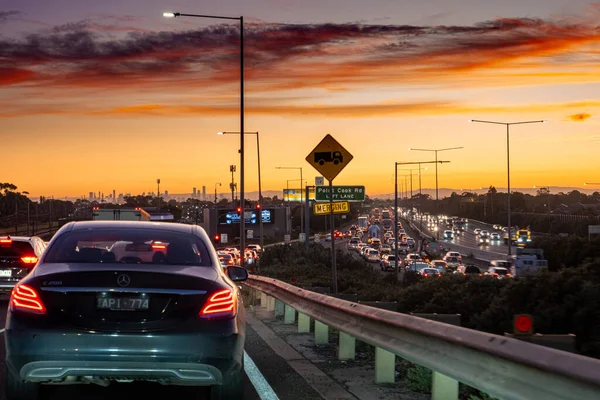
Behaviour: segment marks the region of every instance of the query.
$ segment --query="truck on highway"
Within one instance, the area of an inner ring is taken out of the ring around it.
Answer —
[[[517,250],[517,255],[513,257],[513,264],[511,267],[511,273],[515,276],[528,276],[548,268],[548,262],[544,258],[543,249],[519,248]]]
[[[366,232],[368,228],[369,224],[369,217],[367,216],[359,216],[358,219],[358,228],[364,232]]]

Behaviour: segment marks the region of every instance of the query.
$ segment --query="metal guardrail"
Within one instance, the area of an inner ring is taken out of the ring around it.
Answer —
[[[315,319],[315,344],[328,339],[328,326],[340,330],[338,357],[354,358],[355,338],[376,347],[376,382],[394,382],[395,355],[433,370],[432,399],[458,399],[458,381],[481,390],[499,399],[516,400],[596,400],[600,398],[600,360],[585,357],[532,344],[523,341],[446,324],[408,315],[367,306],[312,292],[271,278],[252,276],[244,284],[260,297],[262,306],[274,311],[276,315],[283,315],[285,323],[295,323],[298,311],[298,331],[310,333],[310,318]]]

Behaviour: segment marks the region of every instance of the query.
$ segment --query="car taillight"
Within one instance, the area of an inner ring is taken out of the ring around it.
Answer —
[[[217,292],[213,293],[201,310],[199,314],[200,318],[213,319],[230,318],[236,315],[236,299],[234,293],[231,289],[225,289]]]
[[[10,300],[10,304],[13,311],[21,311],[39,314],[46,314],[46,309],[37,291],[29,286],[22,284],[17,284],[13,289]]]
[[[25,264],[29,264],[29,265],[37,263],[38,259],[37,257],[33,256],[24,256],[26,257],[21,257],[21,261]]]

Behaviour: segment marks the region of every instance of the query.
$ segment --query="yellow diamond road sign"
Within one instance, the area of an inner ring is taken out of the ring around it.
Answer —
[[[332,181],[354,157],[339,143],[330,135],[328,134],[305,159],[329,181]]]
[[[313,210],[315,215],[323,215],[330,214],[331,210],[329,201],[326,203],[314,203]],[[341,202],[333,202],[333,209],[335,214],[350,213],[350,203],[346,201]]]

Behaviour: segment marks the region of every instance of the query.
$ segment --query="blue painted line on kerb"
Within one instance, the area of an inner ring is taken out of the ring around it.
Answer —
[[[279,400],[279,399],[274,391],[268,383],[254,362],[245,350],[244,352],[244,369],[246,373],[254,387],[257,393],[261,400]]]

